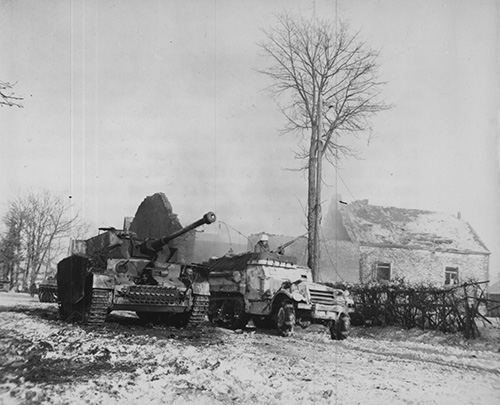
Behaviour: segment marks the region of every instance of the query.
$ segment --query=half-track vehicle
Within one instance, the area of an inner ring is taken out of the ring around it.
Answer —
[[[41,283],[38,288],[38,296],[40,302],[53,303],[57,302],[57,283],[55,277],[50,276],[45,279]]]
[[[251,318],[257,328],[275,327],[282,336],[292,335],[295,325],[306,327],[313,323],[319,323],[328,326],[332,339],[345,339],[348,335],[350,327],[349,313],[353,311],[353,302],[348,292],[313,282],[310,268],[297,265],[294,257],[283,254],[283,248],[278,252],[250,252],[237,255],[228,255],[210,260],[204,264],[209,270],[210,293],[209,318],[213,323],[234,328],[243,328]]]
[[[196,326],[205,320],[209,301],[209,288],[207,271],[201,266],[174,261],[177,250],[169,244],[201,225],[213,223],[216,219],[215,214],[208,212],[199,220],[162,237],[140,239],[135,232],[110,228],[99,228],[104,232],[85,241],[85,254],[74,254],[58,263],[57,280],[60,315],[62,319],[82,321],[87,324],[98,325],[103,323],[108,313],[113,310],[123,310],[136,311],[139,318],[149,322],[159,321],[180,326]],[[161,210],[154,206],[150,211],[153,215],[142,220],[143,227],[153,227],[164,219],[156,217]],[[171,208],[165,196],[161,193],[145,199],[156,197],[156,201],[165,202]],[[174,213],[175,224],[180,225]]]

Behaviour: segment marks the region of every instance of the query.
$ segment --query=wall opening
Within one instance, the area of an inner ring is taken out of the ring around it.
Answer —
[[[375,277],[377,281],[389,281],[391,278],[391,263],[377,262],[375,265]]]
[[[448,265],[445,269],[445,280],[444,284],[447,285],[455,285],[459,284],[459,274],[458,267],[448,267]]]

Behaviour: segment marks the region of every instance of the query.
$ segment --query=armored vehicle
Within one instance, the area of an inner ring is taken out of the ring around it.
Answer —
[[[0,292],[7,292],[9,291],[10,281],[7,279],[0,279]]]
[[[192,230],[202,225],[213,223],[217,217],[211,211],[194,223],[182,228],[164,195],[160,193],[145,199],[129,229],[136,229],[137,233],[126,229],[100,228],[104,232],[85,241],[85,254],[74,254],[58,263],[57,282],[61,318],[68,320],[77,320],[94,325],[102,324],[110,310],[126,310],[135,311],[140,318],[147,321],[161,321],[182,326],[189,325],[194,326],[204,321],[208,307],[209,286],[206,272],[203,267],[195,264],[185,264],[185,258],[178,258],[178,251],[184,249],[180,246],[173,247],[175,241],[183,238]],[[168,224],[162,228],[178,228],[173,232],[158,238],[139,238],[138,234],[144,234],[156,227],[157,232],[162,222]]]
[[[349,313],[353,311],[353,302],[348,292],[313,282],[310,268],[298,266],[294,257],[284,255],[281,248],[278,252],[260,251],[220,257],[212,259],[205,263],[209,271],[210,292],[209,319],[214,323],[235,328],[243,328],[251,318],[256,327],[276,327],[281,336],[288,336],[292,334],[295,325],[306,327],[313,323],[328,325],[332,339],[345,339],[348,335],[350,327]]]
[[[42,302],[53,303],[57,302],[57,284],[56,279],[52,276],[50,276],[45,279],[41,283],[38,288],[38,293],[39,301]]]

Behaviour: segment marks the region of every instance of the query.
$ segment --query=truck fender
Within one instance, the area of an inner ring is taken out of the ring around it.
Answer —
[[[274,309],[283,299],[287,298],[291,300],[296,303],[305,301],[305,299],[301,294],[296,291],[292,292],[285,290],[281,290],[276,293],[276,294],[272,300],[271,305],[271,307],[274,311]]]

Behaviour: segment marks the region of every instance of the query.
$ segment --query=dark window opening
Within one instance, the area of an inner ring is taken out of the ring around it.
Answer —
[[[446,267],[445,270],[445,285],[457,285],[459,282],[458,271],[458,267]]]
[[[375,270],[376,280],[379,281],[389,281],[391,278],[391,264],[389,263],[384,263],[378,262],[380,263],[376,263]]]

